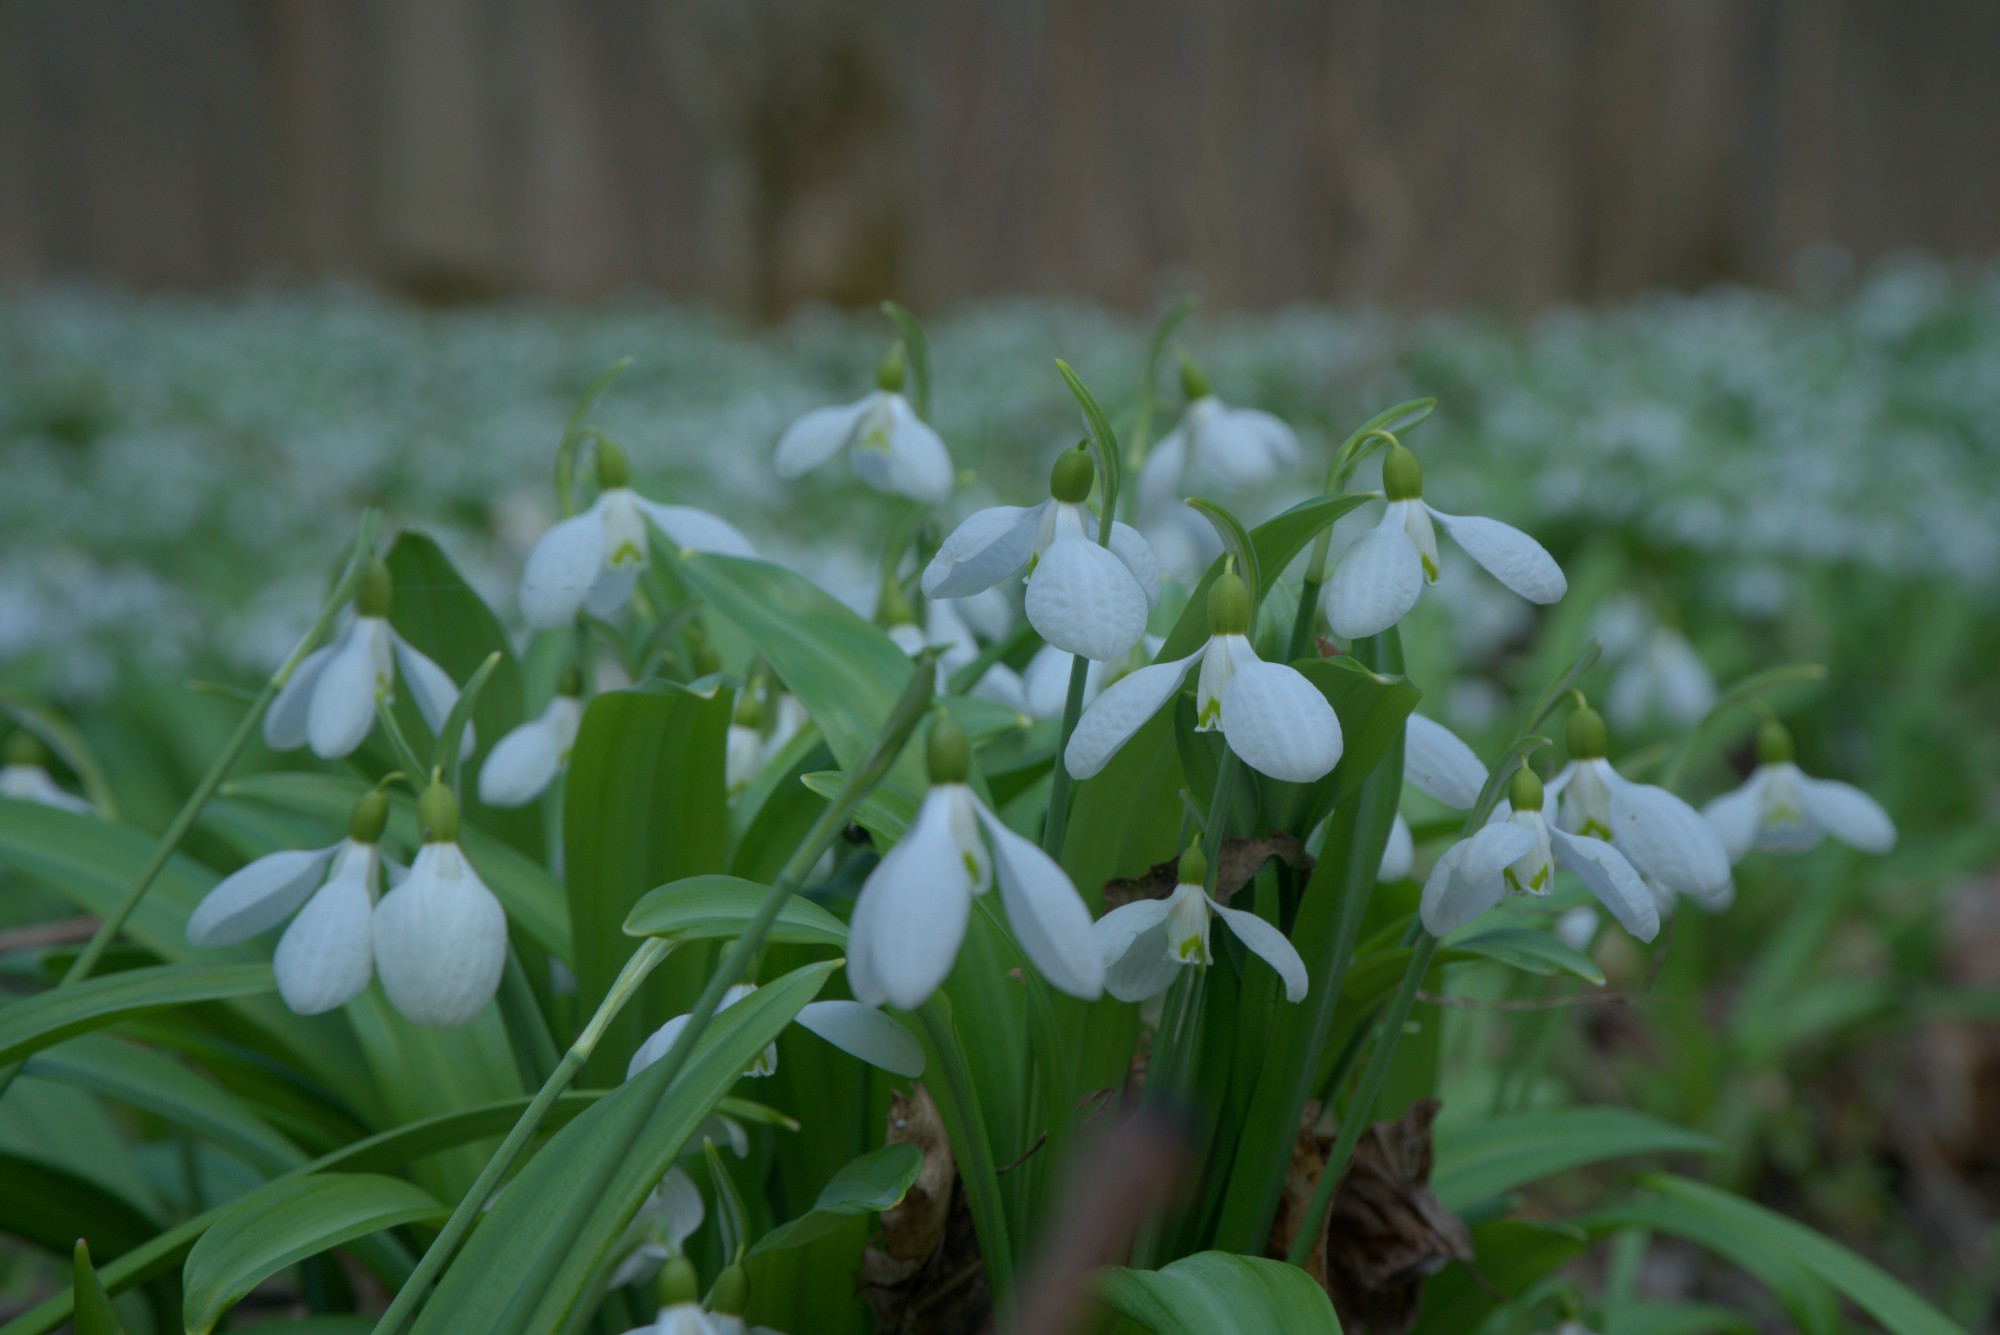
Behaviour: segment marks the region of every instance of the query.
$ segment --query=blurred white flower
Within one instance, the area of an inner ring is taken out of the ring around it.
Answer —
[[[1211,918],[1218,916],[1246,947],[1271,966],[1283,983],[1286,1000],[1296,1003],[1305,997],[1309,981],[1303,961],[1284,934],[1252,912],[1224,907],[1204,893],[1207,863],[1197,845],[1181,858],[1177,888],[1165,899],[1141,899],[1110,911],[1092,927],[1105,968],[1105,990],[1122,1001],[1144,1001],[1165,991],[1182,968],[1212,964],[1209,938]]]
[[[1753,851],[1801,851],[1815,847],[1825,835],[1865,852],[1881,854],[1893,849],[1897,836],[1894,823],[1880,804],[1862,790],[1840,781],[1810,778],[1793,762],[1790,736],[1774,719],[1765,724],[1758,741],[1759,764],[1740,787],[1705,804],[1702,814],[1734,861]]]
[[[899,355],[893,353],[878,374],[878,389],[853,403],[817,409],[798,419],[785,431],[777,446],[774,461],[779,476],[790,479],[820,467],[846,447],[855,472],[869,487],[936,504],[949,499],[955,475],[950,456],[939,435],[921,420],[901,393],[902,369]]]
[[[1189,400],[1179,423],[1156,443],[1141,468],[1136,482],[1140,512],[1159,515],[1175,510],[1187,491],[1203,496],[1244,492],[1272,482],[1297,466],[1301,452],[1296,435],[1286,423],[1268,412],[1230,407],[1209,392],[1206,378],[1193,363],[1183,358],[1182,383]]]
[[[503,737],[484,761],[479,774],[478,791],[481,802],[498,807],[518,807],[535,800],[566,767],[585,710],[574,681],[566,681],[539,717],[522,723]]]

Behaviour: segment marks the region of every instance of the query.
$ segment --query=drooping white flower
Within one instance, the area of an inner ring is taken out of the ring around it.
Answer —
[[[1294,431],[1278,417],[1260,410],[1232,408],[1214,396],[1201,369],[1183,355],[1181,381],[1188,402],[1181,421],[1158,441],[1142,466],[1136,482],[1140,510],[1148,515],[1169,512],[1188,491],[1202,495],[1248,491],[1278,479],[1298,464],[1300,446]]]
[[[430,1027],[456,1027],[470,1022],[497,992],[506,957],[507,926],[505,913],[457,844],[458,808],[447,787],[433,782],[419,798],[418,815],[426,840],[406,877],[382,899],[374,918],[374,959],[390,1002],[411,1022]]]
[[[1564,832],[1601,839],[1615,847],[1636,870],[1672,892],[1706,903],[1731,893],[1730,863],[1725,849],[1713,830],[1689,804],[1661,787],[1629,781],[1616,772],[1605,757],[1607,734],[1601,717],[1587,706],[1579,706],[1570,720],[1567,736],[1571,760],[1548,786],[1550,797],[1557,803],[1555,821]]]
[[[481,802],[498,807],[520,807],[536,799],[565,768],[583,718],[584,706],[578,695],[578,684],[572,673],[563,683],[541,715],[516,727],[502,738],[485,761],[479,774],[478,789]]]
[[[1031,658],[1021,674],[1025,711],[1031,718],[1059,718],[1065,711],[1070,678],[1076,656],[1045,643]],[[1136,647],[1121,659],[1109,661],[1088,660],[1082,702],[1087,707],[1108,686],[1150,663],[1164,643],[1164,637],[1147,634]]]
[[[62,788],[46,768],[44,750],[36,737],[23,728],[8,739],[5,763],[0,765],[0,798],[33,803],[83,814],[94,814],[96,809],[89,801]]]
[[[266,743],[274,750],[290,750],[306,744],[322,759],[340,759],[357,749],[377,722],[377,697],[390,698],[400,677],[426,724],[435,732],[442,729],[457,701],[459,690],[442,668],[403,639],[387,621],[393,590],[391,575],[381,560],[372,560],[354,599],[355,616],[333,642],[308,654],[274,698],[262,724]],[[471,755],[476,742],[469,720],[461,737],[460,758]]]
[[[1753,851],[1801,851],[1814,847],[1826,835],[1867,853],[1886,854],[1896,844],[1896,827],[1884,809],[1869,795],[1846,782],[1809,778],[1795,765],[1790,735],[1774,718],[1764,725],[1758,737],[1758,766],[1740,787],[1705,804],[1702,814],[1734,861]]]
[[[1393,444],[1383,466],[1384,494],[1388,502],[1382,521],[1343,552],[1325,586],[1322,606],[1335,633],[1350,639],[1378,634],[1396,624],[1415,605],[1424,588],[1438,580],[1438,554],[1435,527],[1441,527],[1470,556],[1509,589],[1532,602],[1546,604],[1558,601],[1566,590],[1566,580],[1553,558],[1536,540],[1504,523],[1483,517],[1450,515],[1429,506],[1422,500],[1421,469],[1407,447]]]
[[[1637,727],[1655,718],[1682,725],[1700,721],[1715,704],[1717,693],[1715,681],[1691,643],[1678,631],[1662,626],[1650,630],[1633,652],[1616,663],[1606,692],[1606,707],[1611,719],[1622,727]]]
[[[1080,447],[1062,452],[1052,473],[1050,499],[1035,507],[995,507],[972,514],[948,536],[921,577],[921,591],[931,599],[960,598],[982,591],[1027,570],[1025,609],[1028,620],[1050,645],[1100,662],[1121,657],[1142,638],[1148,614],[1159,593],[1158,567],[1143,538],[1126,524],[1114,523],[1107,548],[1096,544],[1097,520],[1084,504],[1094,477],[1088,454]]]
[[[191,914],[186,933],[190,944],[202,948],[233,945],[257,936],[297,913],[281,937],[273,959],[273,971],[281,997],[293,1012],[307,1016],[339,1008],[365,989],[372,975],[372,918],[382,872],[396,872],[376,847],[387,821],[388,803],[379,790],[370,790],[356,803],[347,839],[318,850],[279,851],[254,860],[216,885]]]
[[[536,629],[566,625],[583,609],[600,618],[612,616],[623,607],[650,561],[649,523],[682,550],[754,558],[755,549],[735,527],[715,515],[693,507],[662,504],[638,495],[629,485],[629,469],[621,451],[600,440],[595,453],[600,492],[589,509],[556,523],[530,551],[520,582],[519,603],[523,618]]]
[[[920,1006],[950,973],[966,931],[973,899],[998,881],[1008,920],[1027,957],[1054,988],[1090,1000],[1102,993],[1103,973],[1087,909],[1061,866],[1036,845],[1005,827],[966,784],[971,755],[962,727],[942,713],[931,724],[927,746],[932,784],[906,832],[869,875],[857,900],[850,925],[847,973],[855,998],[871,1006],[890,1003],[907,1010]]]
[[[1632,935],[1649,942],[1659,933],[1658,912],[1638,873],[1615,848],[1599,839],[1571,834],[1551,823],[1543,783],[1525,767],[1510,780],[1506,799],[1496,807],[1489,825],[1447,849],[1427,879],[1420,902],[1420,917],[1427,931],[1443,937],[1500,903],[1509,891],[1541,897],[1551,893],[1557,866],[1570,870]]]
[[[1339,720],[1324,695],[1292,667],[1260,660],[1245,635],[1250,623],[1250,601],[1242,579],[1227,570],[1211,584],[1208,596],[1209,640],[1192,655],[1139,669],[1104,690],[1082,715],[1063,756],[1070,775],[1080,780],[1099,773],[1112,756],[1164,705],[1177,694],[1190,670],[1197,664],[1197,729],[1202,731],[1221,730],[1231,751],[1258,772],[1283,781],[1310,782],[1329,772],[1341,757],[1342,741]]]
[[[853,403],[816,409],[795,421],[780,438],[773,461],[779,476],[793,479],[824,464],[846,448],[856,475],[871,488],[936,504],[950,498],[955,474],[950,456],[939,435],[919,417],[901,392],[903,368],[899,347],[878,368],[876,390]]]
[[[904,1027],[875,1008],[852,1001],[832,1000],[806,1003],[793,1022],[858,1058],[895,1074],[915,1078],[922,1074],[925,1062],[922,1047]],[[666,1055],[689,1021],[689,1014],[672,1018],[641,1043],[628,1064],[628,1080]],[[776,1073],[778,1051],[774,1041],[743,1071],[744,1077],[763,1077]],[[755,984],[736,984],[725,991],[717,1012],[755,993]]]
[[[1123,1001],[1144,1001],[1165,991],[1182,968],[1212,963],[1209,939],[1211,919],[1218,916],[1246,947],[1270,965],[1283,982],[1286,1000],[1296,1003],[1305,997],[1308,985],[1306,969],[1295,948],[1278,929],[1251,912],[1225,907],[1205,894],[1206,860],[1198,846],[1193,846],[1182,856],[1176,889],[1166,899],[1142,899],[1111,910],[1092,927],[1105,967],[1105,991]]]

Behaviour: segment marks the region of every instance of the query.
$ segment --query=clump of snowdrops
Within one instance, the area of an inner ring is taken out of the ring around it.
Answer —
[[[1622,1319],[1561,1267],[1601,1238],[1680,1232],[1759,1273],[1803,1268],[1897,1331],[1949,1329],[1924,1303],[1825,1239],[1678,1171],[1654,1171],[1569,1221],[1519,1217],[1514,1192],[1547,1175],[1608,1159],[1693,1164],[1702,1138],[1617,1108],[1534,1109],[1470,1121],[1432,1145],[1438,1054],[1415,1007],[1494,972],[1608,988],[1599,954],[1658,959],[1676,914],[1728,912],[1736,862],[1835,840],[1879,854],[1896,830],[1860,787],[1802,771],[1767,694],[1819,670],[1780,664],[1721,689],[1642,625],[1625,693],[1683,720],[1679,746],[1633,756],[1580,687],[1597,647],[1512,701],[1513,741],[1483,756],[1441,721],[1397,628],[1452,565],[1477,569],[1529,609],[1564,598],[1564,570],[1464,477],[1423,464],[1428,398],[1388,406],[1318,458],[1280,418],[1227,401],[1201,365],[1182,357],[1178,417],[1155,441],[1157,365],[1186,308],[1163,320],[1116,415],[1061,361],[1079,438],[1048,443],[1046,485],[967,510],[949,441],[932,426],[930,351],[914,319],[889,306],[897,341],[853,400],[804,414],[775,440],[770,479],[804,513],[832,467],[901,500],[901,521],[876,535],[875,597],[858,610],[759,550],[726,516],[726,494],[659,495],[634,452],[592,423],[617,366],[587,389],[555,442],[554,522],[528,551],[511,608],[488,606],[419,527],[389,535],[370,512],[303,638],[264,684],[164,835],[150,840],[91,796],[98,763],[73,732],[26,704],[0,791],[0,857],[101,920],[51,987],[0,1010],[8,1098],[55,1086],[115,1091],[171,1126],[198,1170],[226,1158],[230,1186],[196,1186],[173,1219],[75,1261],[75,1285],[7,1328],[116,1330],[125,1292],[204,1332],[278,1273],[302,1266],[298,1311],[367,1311],[391,1331],[1110,1329],[1118,1319],[1162,1331],[1524,1330]],[[1754,726],[1757,765],[1733,791],[1679,792],[1699,736]],[[227,874],[212,876],[182,846],[217,811]],[[1246,527],[1231,501],[1276,488],[1293,503]],[[230,777],[253,735],[284,763]],[[324,1258],[337,1247],[375,1278],[361,1286]]]

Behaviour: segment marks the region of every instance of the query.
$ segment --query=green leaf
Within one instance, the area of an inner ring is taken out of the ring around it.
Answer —
[[[881,311],[897,328],[904,348],[910,375],[911,392],[908,397],[917,417],[929,421],[931,374],[927,340],[917,320],[907,309],[892,301],[884,300],[880,306]]]
[[[1100,481],[1104,512],[1108,515],[1114,510],[1121,483],[1122,461],[1116,436],[1105,414],[1092,394],[1068,364],[1058,358],[1056,364],[1058,371],[1082,409],[1091,440]]]
[[[711,874],[684,878],[651,890],[633,908],[622,927],[627,935],[673,937],[684,940],[734,937],[740,935],[771,892],[769,886],[727,875]],[[845,948],[848,930],[840,920],[808,900],[793,896],[785,902],[765,939],[769,943],[814,944]]]
[[[896,1205],[917,1177],[924,1157],[914,1144],[895,1144],[859,1157],[835,1174],[818,1196],[811,1211],[768,1232],[749,1250],[751,1255],[805,1245],[835,1230],[852,1217],[885,1211]]]
[[[1342,728],[1341,760],[1330,774],[1313,786],[1312,811],[1316,817],[1330,807],[1353,797],[1366,777],[1375,770],[1404,735],[1408,718],[1423,696],[1405,677],[1374,672],[1350,657],[1304,659],[1292,664],[1334,707]]]
[[[1097,1273],[1095,1294],[1107,1306],[1159,1335],[1339,1335],[1341,1328],[1327,1294],[1302,1270],[1276,1260],[1211,1251],[1186,1257],[1156,1272],[1112,1267]]]
[[[440,1219],[448,1212],[428,1194],[400,1179],[375,1175],[314,1175],[271,1183],[228,1204],[190,1251],[183,1269],[183,1320],[189,1335],[207,1335],[221,1317],[263,1280],[301,1260],[357,1238],[419,1220]]]
[[[1606,1304],[1603,1315],[1604,1335],[1753,1335],[1756,1327],[1746,1316],[1732,1309],[1712,1304],[1633,1299],[1623,1302]]]
[[[636,946],[622,928],[638,900],[654,887],[692,875],[721,872],[727,864],[728,816],[724,778],[724,754],[733,701],[726,691],[703,695],[668,682],[601,694],[589,702],[571,754],[563,796],[564,846],[578,1014],[593,1014]],[[665,1022],[688,999],[670,978],[653,978],[611,1024],[588,1069],[591,1082],[610,1085],[623,1076],[623,1061],[647,1032]],[[685,984],[707,959],[699,953],[677,979]]]
[[[270,966],[263,964],[174,964],[141,968],[90,979],[15,1002],[0,1011],[0,1065],[5,1065],[78,1034],[112,1025],[127,1017],[165,1008],[271,992],[276,989]]]
[[[92,1264],[86,1240],[78,1239],[73,1250],[73,1297],[76,1335],[124,1335],[124,1331]]]
[[[1531,973],[1542,975],[1567,973],[1601,987],[1606,979],[1594,960],[1564,943],[1550,932],[1528,928],[1500,928],[1454,942],[1448,950],[1459,957],[1476,957],[1488,959]]]
[[[1249,531],[1248,537],[1257,557],[1259,587],[1254,591],[1259,602],[1270,593],[1287,567],[1321,530],[1372,498],[1361,493],[1318,497],[1295,506]],[[1184,609],[1154,661],[1163,663],[1191,654],[1206,637],[1206,591],[1222,568],[1220,557],[1212,563],[1191,592]]]
[[[1712,1138],[1621,1107],[1558,1109],[1482,1119],[1472,1123],[1440,1125],[1434,1134],[1435,1165],[1430,1186],[1447,1209],[1458,1211],[1531,1182],[1586,1164],[1641,1154],[1678,1153],[1714,1154],[1721,1148]]]
[[[100,1256],[119,1257],[146,1242],[157,1230],[157,1224],[123,1197],[97,1182],[26,1155],[0,1151],[0,1230],[39,1246],[58,1257],[82,1236],[94,1240]]]
[[[1471,1268],[1454,1264],[1424,1282],[1416,1335],[1457,1335],[1482,1329],[1482,1323],[1504,1302],[1522,1297],[1537,1281],[1583,1253],[1589,1235],[1574,1226],[1531,1221],[1501,1220],[1478,1225],[1471,1230],[1475,1258]]]
[[[1190,498],[1185,504],[1207,519],[1215,531],[1226,555],[1234,558],[1238,573],[1251,592],[1253,600],[1259,600],[1264,586],[1260,576],[1257,550],[1239,520],[1224,507],[1203,498]]]

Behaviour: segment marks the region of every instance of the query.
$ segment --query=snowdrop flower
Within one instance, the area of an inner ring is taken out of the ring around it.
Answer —
[[[698,1277],[692,1276],[692,1265],[685,1259],[685,1243],[702,1224],[706,1210],[698,1187],[685,1171],[674,1165],[648,1195],[628,1228],[626,1237],[638,1239],[610,1277],[608,1288],[645,1282],[678,1259],[689,1273],[681,1274],[682,1266],[674,1266],[675,1274],[662,1275],[663,1308],[670,1305],[663,1294],[670,1286],[678,1291],[686,1279],[687,1302],[693,1303],[698,1291]],[[698,1302],[693,1310],[700,1315]]]
[[[936,648],[935,669],[936,692],[946,694],[952,675],[978,657],[980,650],[972,630],[952,605],[952,600],[934,599],[928,601],[924,628],[914,623],[914,614],[897,589],[887,589],[882,607],[892,621],[884,631],[906,654],[914,656],[928,648]],[[1027,700],[1020,676],[1004,663],[991,663],[965,693],[970,697],[987,699],[1025,713]]]
[[[971,751],[962,726],[942,712],[930,724],[927,747],[931,786],[907,831],[869,875],[856,902],[849,933],[848,980],[856,998],[872,1007],[888,1002],[907,1010],[920,1006],[950,973],[966,931],[973,898],[998,881],[1008,920],[1026,955],[1052,986],[1071,995],[1093,1000],[1103,992],[1103,967],[1092,938],[1089,914],[1064,870],[1039,847],[1004,826],[966,785]]]
[[[1783,725],[1771,718],[1758,734],[1758,766],[1740,787],[1707,803],[1702,813],[1734,861],[1752,851],[1801,851],[1814,847],[1825,834],[1867,853],[1883,854],[1893,849],[1897,835],[1892,819],[1875,800],[1851,784],[1807,777],[1794,763],[1791,737]]]
[[[1413,712],[1406,720],[1403,780],[1449,808],[1465,810],[1475,806],[1487,779],[1487,770],[1469,746],[1446,727]],[[1394,820],[1377,876],[1378,884],[1408,878],[1414,866],[1415,849],[1411,829],[1399,811]]]
[[[1731,893],[1730,862],[1719,838],[1689,804],[1662,788],[1625,779],[1606,760],[1607,732],[1601,717],[1586,704],[1580,704],[1570,719],[1566,736],[1571,760],[1547,787],[1558,804],[1555,822],[1566,833],[1599,838],[1613,845],[1633,868],[1672,892],[1711,903]]]
[[[1596,838],[1574,835],[1549,823],[1548,799],[1540,778],[1524,766],[1510,779],[1506,800],[1483,829],[1446,849],[1427,880],[1420,901],[1420,919],[1431,934],[1442,937],[1497,905],[1511,891],[1540,897],[1551,893],[1556,866],[1571,870],[1631,935],[1650,942],[1659,932],[1658,912],[1638,873],[1613,846]]]
[[[334,641],[307,656],[275,697],[264,719],[264,738],[272,750],[284,751],[306,744],[322,759],[340,759],[357,749],[377,722],[377,697],[391,697],[399,674],[421,716],[434,733],[442,729],[458,699],[459,690],[440,666],[408,644],[388,623],[394,582],[382,560],[372,559],[354,598],[354,618]],[[468,721],[460,744],[461,759],[473,753],[474,729]]]
[[[1283,781],[1310,782],[1331,771],[1342,753],[1339,719],[1323,695],[1293,667],[1261,661],[1245,636],[1252,620],[1248,590],[1233,569],[1226,569],[1211,585],[1206,601],[1210,639],[1191,656],[1139,669],[1105,690],[1081,717],[1063,756],[1071,776],[1082,780],[1100,772],[1114,753],[1178,692],[1189,671],[1199,662],[1197,685],[1197,730],[1221,730],[1231,751],[1258,772]]]
[[[479,775],[478,791],[481,802],[494,807],[520,807],[536,799],[565,768],[582,721],[584,706],[580,698],[580,678],[573,669],[565,674],[554,697],[539,717],[519,725],[503,737],[484,762]]]
[[[1158,567],[1144,539],[1126,524],[1114,523],[1108,548],[1096,544],[1097,520],[1084,504],[1094,480],[1094,468],[1084,446],[1062,452],[1051,474],[1051,499],[1033,507],[998,506],[972,514],[948,536],[923,574],[920,587],[927,598],[942,599],[970,596],[1027,569],[1025,609],[1028,620],[1049,645],[1099,661],[1119,658],[1139,642],[1159,590]]]
[[[433,782],[418,799],[418,815],[426,840],[406,877],[382,899],[374,919],[375,962],[390,1001],[411,1022],[428,1027],[455,1027],[469,1023],[496,993],[506,958],[507,928],[505,912],[471,866],[457,842],[459,807],[446,786]]]
[[[1606,693],[1606,709],[1612,720],[1625,728],[1636,728],[1657,717],[1676,724],[1692,724],[1704,718],[1717,700],[1716,683],[1692,645],[1679,631],[1656,625],[1644,634],[1630,652],[1618,660]]]
[[[0,768],[0,797],[47,806],[84,814],[93,814],[96,810],[90,802],[61,788],[46,768],[44,751],[38,739],[31,733],[21,729],[8,739],[5,762]]]
[[[681,549],[752,558],[756,553],[747,539],[730,523],[697,508],[656,503],[639,495],[629,486],[629,467],[622,451],[601,439],[596,446],[595,462],[600,491],[590,508],[552,526],[532,548],[521,576],[518,604],[530,627],[547,628],[568,624],[581,609],[601,618],[612,616],[625,604],[650,560],[649,522]]]
[[[1059,718],[1065,710],[1070,676],[1077,656],[1045,644],[1034,654],[1021,674],[1024,701],[1023,712],[1034,718]],[[1150,663],[1164,644],[1164,637],[1148,634],[1123,658],[1111,661],[1088,660],[1082,701],[1086,708],[1108,686]]]
[[[1307,971],[1297,951],[1281,932],[1254,913],[1222,906],[1206,895],[1207,860],[1197,844],[1182,854],[1175,891],[1165,899],[1142,899],[1113,910],[1095,923],[1093,930],[1105,968],[1105,990],[1122,1001],[1144,1001],[1165,991],[1182,968],[1212,964],[1209,938],[1211,918],[1218,916],[1246,947],[1271,966],[1283,982],[1286,1000],[1297,1003],[1307,994]]]
[[[852,403],[817,409],[801,417],[786,430],[777,445],[774,463],[779,475],[790,480],[821,466],[846,447],[856,475],[871,488],[935,504],[948,500],[955,476],[950,455],[937,433],[919,418],[901,392],[904,376],[903,352],[899,343],[877,369],[877,390]]]
[[[1484,517],[1447,515],[1422,501],[1421,469],[1413,454],[1399,443],[1392,445],[1383,466],[1384,495],[1388,503],[1382,521],[1343,552],[1324,588],[1324,610],[1335,633],[1350,639],[1377,634],[1395,625],[1415,604],[1424,588],[1438,580],[1438,557],[1434,523],[1510,590],[1537,604],[1555,603],[1566,590],[1566,579],[1553,559],[1533,538],[1505,524]]]
[[[922,1074],[925,1063],[922,1047],[903,1026],[871,1006],[852,1001],[832,1000],[806,1003],[793,1022],[860,1059],[895,1074],[916,1078]],[[689,1014],[670,1019],[643,1042],[628,1063],[627,1080],[665,1056],[690,1020]],[[776,1073],[777,1049],[774,1041],[743,1071],[744,1077],[764,1077]],[[717,1013],[756,992],[755,984],[737,984],[725,991]]]
[[[207,948],[234,945],[258,935],[297,913],[279,941],[272,968],[281,997],[294,1013],[309,1015],[336,1009],[363,991],[372,977],[372,919],[380,876],[389,866],[377,848],[388,818],[388,801],[379,790],[370,790],[356,802],[346,839],[326,849],[276,852],[254,860],[216,885],[191,914],[186,933],[191,945]]]
[[[1296,435],[1284,421],[1267,412],[1229,407],[1212,395],[1206,375],[1190,358],[1181,353],[1181,386],[1188,403],[1181,421],[1158,441],[1141,468],[1136,484],[1140,509],[1147,514],[1169,512],[1186,489],[1202,494],[1247,491],[1273,481],[1297,465],[1301,453]]]

